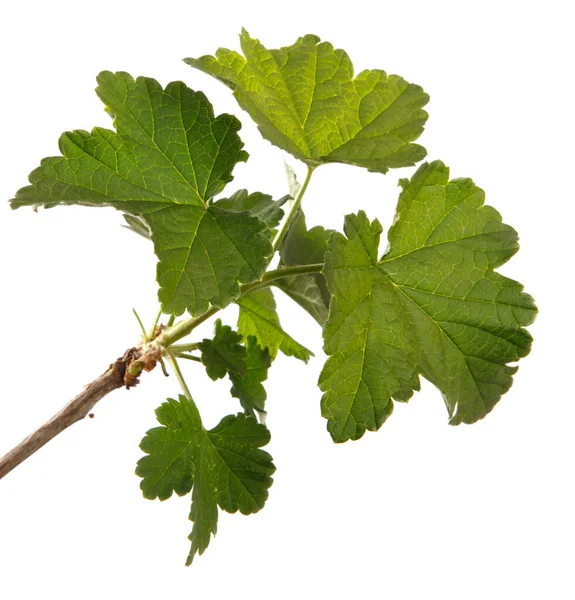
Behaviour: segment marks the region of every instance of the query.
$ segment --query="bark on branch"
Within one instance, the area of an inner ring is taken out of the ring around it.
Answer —
[[[61,410],[38,429],[0,459],[0,479],[29,457],[48,442],[71,425],[87,416],[98,401],[114,390],[123,387],[130,387],[137,384],[134,369],[135,361],[141,358],[141,354],[134,348],[128,351],[111,365],[108,370],[90,384]],[[140,360],[138,364],[140,374],[143,366]],[[151,369],[143,367],[147,370]]]

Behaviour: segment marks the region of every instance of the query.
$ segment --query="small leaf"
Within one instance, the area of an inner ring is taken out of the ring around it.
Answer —
[[[272,360],[276,357],[279,349],[288,356],[293,356],[307,363],[313,353],[297,342],[282,329],[276,310],[276,304],[270,288],[255,291],[239,299],[236,303],[240,306],[238,321],[238,331],[246,338],[253,335],[262,349],[268,349]]]
[[[313,35],[302,36],[291,46],[270,51],[244,30],[240,36],[243,55],[221,47],[214,56],[184,59],[186,63],[218,79],[231,88],[238,102],[257,124],[263,137],[311,166],[325,163],[340,162],[364,167],[384,174],[388,169],[413,165],[423,159],[426,153],[425,148],[412,143],[422,132],[428,114],[421,109],[430,99],[419,86],[408,83],[397,75],[388,75],[382,70],[363,71],[354,79],[353,64],[346,53]]]
[[[282,243],[280,247],[280,264],[285,266],[323,263],[328,241],[332,231],[319,226],[307,229],[304,213],[300,209]],[[275,285],[306,310],[322,327],[326,321],[331,297],[322,273],[307,275],[299,275],[278,279]]]
[[[245,347],[241,345],[243,337],[226,325],[222,325],[221,319],[217,319],[215,323],[215,333],[213,339],[205,339],[197,345],[201,353],[201,361],[205,365],[208,376],[213,380],[223,378],[228,372],[241,374],[245,373],[247,366],[247,352]]]
[[[230,371],[229,374],[230,379],[233,384],[231,391],[232,396],[238,398],[246,414],[251,416],[255,416],[256,412],[261,415],[265,414],[265,403],[267,396],[266,391],[262,383],[267,379],[268,369],[271,364],[271,358],[268,349],[263,349],[259,346],[255,337],[251,336],[247,338],[246,346],[247,352],[247,367],[244,373],[236,371]]]
[[[207,204],[232,178],[231,171],[238,162],[248,159],[238,134],[240,122],[230,115],[214,116],[212,107],[202,93],[192,91],[180,82],[171,83],[164,89],[153,79],[140,77],[135,80],[126,73],[103,72],[99,75],[97,92],[115,118],[116,132],[96,127],[91,133],[81,130],[65,133],[60,139],[61,157],[46,158],[30,176],[31,185],[19,190],[11,203],[12,208],[29,205],[51,207],[59,204],[110,205],[128,214],[128,224],[144,235],[149,228],[159,262],[157,274],[160,286],[159,297],[164,313],[178,315],[187,310],[193,315],[203,314],[211,305],[223,308],[239,295],[239,284],[258,280],[267,267],[272,251],[264,223],[247,213],[237,213]]]
[[[277,227],[283,217],[284,212],[281,208],[290,197],[286,195],[275,202],[271,196],[258,192],[248,194],[247,190],[243,189],[236,192],[228,198],[219,199],[213,203],[216,206],[235,212],[248,211],[264,222],[270,231]]]
[[[488,414],[510,386],[517,367],[507,365],[529,354],[532,339],[524,327],[534,321],[536,309],[532,298],[523,292],[520,284],[493,271],[508,260],[518,249],[516,231],[501,222],[501,217],[493,208],[483,205],[485,194],[468,179],[449,180],[449,170],[442,162],[422,165],[410,181],[403,180],[396,219],[389,232],[390,251],[378,261],[378,251],[381,228],[377,220],[370,223],[363,212],[345,217],[345,236],[335,233],[330,240],[324,271],[333,298],[328,321],[324,331],[324,350],[329,356],[318,382],[323,392],[322,413],[328,420],[328,429],[336,442],[360,438],[366,429],[377,430],[393,410],[392,398],[405,402],[419,386],[419,372],[442,391],[452,424],[472,423]]]
[[[217,507],[231,513],[251,514],[259,511],[264,506],[275,469],[269,454],[260,448],[268,443],[270,438],[268,429],[251,417],[242,414],[226,416],[213,430],[206,431],[203,427],[199,413],[194,403],[180,395],[178,400],[169,399],[157,409],[156,414],[163,427],[151,429],[142,440],[141,447],[147,455],[138,462],[136,473],[142,478],[141,487],[146,497],[165,499],[174,491],[181,493],[189,492],[193,484],[190,518],[195,523],[191,535],[192,546],[186,564],[190,565],[196,553],[202,554],[217,529]]]

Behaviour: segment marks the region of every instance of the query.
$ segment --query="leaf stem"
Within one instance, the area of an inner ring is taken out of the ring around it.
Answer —
[[[197,362],[202,363],[201,358],[198,357],[190,354],[188,354],[177,352],[173,353],[176,358],[180,358]]]
[[[212,307],[198,317],[183,320],[169,327],[157,337],[155,341],[163,347],[167,349],[181,339],[188,335],[197,327],[222,309],[216,307]],[[279,268],[265,273],[260,281],[241,286],[240,298],[256,290],[272,285],[275,280],[282,278],[302,274],[319,273],[323,267],[323,262],[309,265],[299,265]]]
[[[315,264],[280,267],[274,270],[266,272],[260,280],[251,284],[243,285],[241,289],[242,291],[240,297],[242,297],[256,290],[272,285],[276,280],[287,277],[303,274],[319,273],[323,268],[323,263],[315,263]]]
[[[308,165],[306,177],[300,190],[290,209],[290,210],[284,222],[278,231],[273,241],[273,253],[275,254],[288,231],[292,221],[293,221],[301,204],[302,200],[307,188],[315,167]]]
[[[196,343],[183,344],[179,344],[170,346],[171,350],[175,353],[180,352],[190,352],[198,349],[200,344],[200,342],[194,342]]]
[[[173,369],[177,379],[187,399],[193,402],[193,399],[190,391],[186,383],[177,361],[173,353],[169,349],[165,349],[165,353]]]
[[[156,340],[159,344],[165,348],[172,346],[176,342],[186,336],[197,327],[222,309],[216,307],[212,307],[198,317],[186,319],[178,322],[165,330]]]

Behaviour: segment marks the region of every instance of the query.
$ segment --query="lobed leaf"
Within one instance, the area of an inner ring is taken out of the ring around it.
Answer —
[[[324,331],[325,351],[329,356],[318,382],[323,392],[322,413],[328,420],[328,429],[336,442],[360,438],[366,429],[377,430],[393,410],[392,398],[405,402],[419,386],[419,373],[441,389],[452,424],[471,423],[486,416],[509,388],[517,367],[507,365],[529,354],[532,338],[523,327],[535,320],[536,308],[532,298],[523,292],[520,284],[493,271],[518,250],[516,231],[501,222],[501,216],[492,208],[484,205],[484,193],[469,179],[449,180],[449,170],[442,162],[423,164],[409,182],[403,179],[395,223],[389,232],[390,251],[378,260],[381,227],[376,220],[370,223],[363,212],[345,217],[345,236],[335,233],[330,240],[324,271],[333,298],[328,321]]]
[[[221,319],[217,319],[215,323],[214,339],[205,339],[199,343],[198,347],[201,352],[201,360],[205,367],[209,377],[213,380],[221,379],[228,373],[233,373],[244,374],[247,368],[247,352],[245,347],[241,343],[243,339],[241,335],[234,331],[228,325],[222,325]]]
[[[11,203],[13,208],[30,205],[50,207],[60,204],[78,204],[94,206],[112,206],[129,215],[128,224],[142,234],[149,230],[159,261],[158,268],[159,296],[164,313],[179,314],[187,310],[193,315],[203,314],[209,306],[224,307],[239,295],[239,285],[259,279],[267,267],[272,251],[265,224],[247,212],[238,213],[207,204],[231,180],[233,167],[248,156],[238,135],[240,122],[231,115],[214,116],[212,106],[202,93],[192,91],[180,82],[170,83],[164,90],[155,80],[142,77],[134,79],[126,73],[103,72],[99,75],[97,92],[113,116],[116,132],[96,127],[91,133],[80,130],[66,133],[59,139],[62,156],[44,159],[40,167],[30,174],[30,185],[18,191]]]
[[[355,77],[352,63],[346,53],[313,35],[302,36],[293,45],[275,50],[269,50],[243,30],[240,39],[243,56],[237,52],[221,48],[212,56],[185,59],[186,63],[220,80],[232,89],[239,104],[257,124],[263,137],[311,166],[333,162],[340,162],[364,167],[372,171],[386,173],[388,169],[412,165],[423,159],[426,153],[425,148],[412,143],[422,132],[428,114],[421,108],[430,100],[420,87],[409,83],[397,75],[388,75],[382,70],[365,70]]]
[[[141,443],[141,448],[148,455],[139,460],[136,472],[142,479],[141,488],[146,498],[169,498],[173,490],[181,494],[192,491],[192,501],[190,517],[194,524],[191,536],[192,546],[186,564],[191,564],[196,553],[202,554],[217,531],[218,507],[231,513],[253,514],[264,506],[275,469],[270,454],[260,449],[270,441],[269,430],[252,417],[242,414],[226,416],[213,430],[205,431],[195,403],[180,394],[179,400],[169,399],[155,411],[162,426],[149,430]]]

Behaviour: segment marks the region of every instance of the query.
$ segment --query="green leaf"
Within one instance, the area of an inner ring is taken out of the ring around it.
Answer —
[[[297,342],[282,329],[277,313],[275,300],[270,289],[266,288],[251,293],[239,299],[236,303],[240,306],[238,321],[238,331],[246,338],[253,335],[262,349],[268,349],[272,360],[276,357],[279,349],[287,356],[293,356],[307,363],[313,353]]]
[[[247,356],[247,367],[243,373],[237,371],[229,371],[229,377],[233,384],[231,391],[232,396],[238,398],[246,414],[251,416],[255,416],[256,412],[261,415],[265,415],[265,402],[267,397],[266,390],[261,383],[267,379],[268,369],[271,365],[271,358],[268,349],[263,349],[259,346],[256,338],[252,336],[248,336],[246,344]]]
[[[275,469],[270,454],[260,449],[268,443],[270,438],[268,429],[251,417],[242,414],[226,416],[213,430],[205,431],[199,413],[194,403],[181,395],[178,400],[169,399],[156,410],[157,417],[162,426],[149,430],[141,443],[141,448],[147,455],[138,461],[136,472],[142,479],[141,488],[146,498],[165,500],[170,497],[173,491],[181,495],[190,491],[193,485],[190,519],[195,522],[191,536],[192,547],[186,563],[191,564],[196,552],[202,554],[217,529],[217,507],[231,513],[251,514],[257,512],[264,506]]]
[[[293,221],[280,247],[280,265],[290,266],[297,265],[323,263],[328,241],[332,231],[319,226],[307,229],[304,213],[300,210]],[[283,291],[308,312],[322,327],[327,319],[329,305],[331,296],[322,273],[280,278],[275,285]]]
[[[162,288],[159,293],[164,313],[180,314],[186,309],[193,315],[203,314],[212,305],[219,308],[225,307],[240,294],[239,284],[254,282],[262,276],[268,264],[272,251],[262,222],[245,212],[235,213],[212,206],[208,209],[179,206],[146,215],[153,233],[152,237],[160,263],[158,270],[158,280]]]
[[[372,171],[384,173],[390,168],[409,166],[421,161],[426,153],[425,148],[412,143],[422,132],[428,114],[421,109],[430,99],[419,86],[408,83],[397,75],[388,75],[382,70],[365,70],[354,79],[353,64],[346,53],[313,35],[302,36],[291,46],[270,51],[243,29],[240,39],[243,55],[221,47],[214,56],[184,59],[186,63],[222,81],[231,88],[238,102],[257,124],[263,137],[311,166],[334,162],[339,162],[365,167]]]
[[[248,194],[247,190],[243,189],[235,192],[232,196],[215,201],[214,205],[224,209],[236,212],[248,211],[264,222],[270,231],[277,227],[283,218],[284,212],[281,208],[290,197],[286,195],[275,202],[271,196],[258,192]]]
[[[318,383],[325,393],[322,399],[322,413],[328,420],[328,429],[336,442],[360,438],[366,429],[377,430],[393,410],[392,398],[405,402],[419,386],[420,373],[441,390],[448,410],[451,424],[472,423],[485,416],[511,386],[517,367],[507,365],[529,354],[532,338],[524,328],[535,319],[536,309],[532,298],[523,292],[520,284],[493,271],[518,250],[516,231],[501,222],[501,217],[493,208],[483,205],[484,193],[469,179],[449,180],[449,170],[442,162],[423,164],[410,181],[402,180],[396,220],[389,232],[390,251],[378,261],[378,251],[381,228],[377,220],[370,223],[363,212],[345,218],[345,236],[335,233],[330,240],[324,272],[333,297],[328,322],[324,330],[325,351],[329,356]]]
[[[133,228],[139,218],[139,233],[145,233],[142,220],[150,232],[159,261],[157,275],[160,286],[159,297],[164,313],[179,314],[187,310],[193,315],[203,314],[209,306],[224,307],[239,295],[239,284],[256,281],[265,271],[272,251],[263,222],[247,213],[237,213],[207,204],[232,178],[231,172],[236,163],[248,159],[238,134],[240,123],[230,115],[214,116],[212,107],[202,93],[192,91],[180,82],[172,82],[164,89],[153,79],[140,77],[135,80],[128,74],[104,72],[99,75],[97,92],[115,118],[114,123],[117,132],[95,127],[91,133],[81,130],[65,133],[60,139],[61,157],[46,158],[30,176],[30,185],[18,191],[11,204],[14,209],[26,205],[51,207],[58,204],[109,205],[130,215],[129,225]]]
[[[205,339],[197,345],[201,353],[201,361],[205,365],[208,376],[213,380],[223,378],[228,372],[241,374],[245,373],[247,366],[247,352],[245,347],[241,345],[243,339],[241,335],[234,331],[228,325],[222,325],[221,319],[217,319],[215,323],[215,333],[213,339]]]

